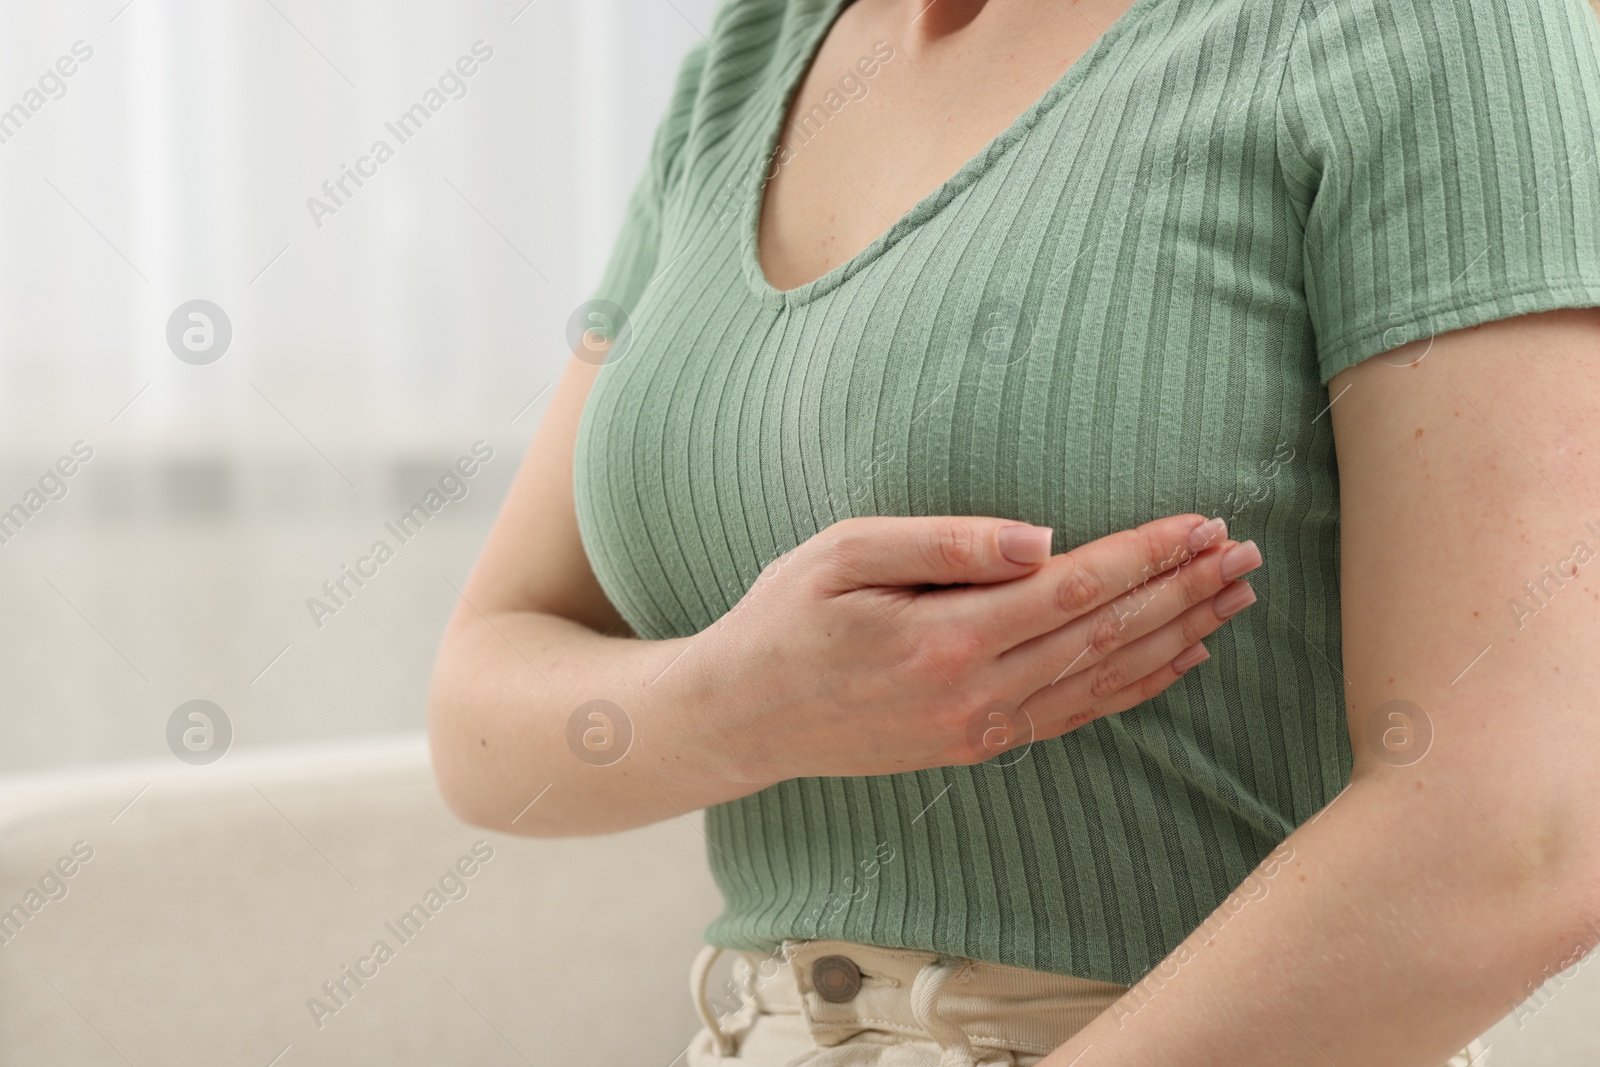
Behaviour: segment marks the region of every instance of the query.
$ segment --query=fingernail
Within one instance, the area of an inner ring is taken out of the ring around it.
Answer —
[[[1225,553],[1221,562],[1221,576],[1224,581],[1232,581],[1261,565],[1262,557],[1259,549],[1253,540],[1239,544]]]
[[[1202,642],[1197,642],[1181,653],[1173,660],[1171,666],[1175,673],[1181,674],[1196,665],[1210,658],[1210,652]]]
[[[1219,619],[1227,619],[1255,601],[1257,596],[1247,581],[1237,581],[1213,597],[1213,611]]]
[[[1225,536],[1227,527],[1225,522],[1220,516],[1209,520],[1194,528],[1189,535],[1186,544],[1190,554],[1196,554]]]
[[[1049,559],[1052,535],[1052,528],[1020,524],[1003,526],[998,532],[997,539],[1000,552],[1009,561],[1021,564],[1032,564],[1041,563]]]

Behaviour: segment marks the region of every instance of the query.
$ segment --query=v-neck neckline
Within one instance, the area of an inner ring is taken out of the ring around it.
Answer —
[[[942,210],[958,193],[978,179],[1005,151],[1028,133],[1041,117],[1084,78],[1091,63],[1151,8],[1164,0],[1137,0],[1092,43],[1032,105],[943,182],[913,206],[863,249],[817,278],[787,290],[776,289],[766,277],[759,257],[759,230],[770,171],[789,110],[837,19],[853,0],[824,0],[824,12],[785,68],[783,91],[778,95],[777,106],[763,115],[767,131],[755,164],[760,178],[743,186],[751,191],[742,204],[740,250],[743,275],[752,294],[768,307],[799,307],[829,292],[869,265],[905,236]]]

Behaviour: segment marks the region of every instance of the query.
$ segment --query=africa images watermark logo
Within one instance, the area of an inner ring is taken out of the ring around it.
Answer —
[[[368,953],[356,959],[353,964],[343,965],[335,977],[322,982],[321,996],[307,997],[306,1006],[317,1029],[323,1029],[327,1019],[346,1008],[359,990],[381,973],[381,968],[395,958],[400,948],[408,944],[450,903],[465,899],[470,892],[470,882],[496,854],[487,840],[479,840],[439,876],[434,885],[429,886],[417,901],[391,921],[382,924],[395,943],[381,937],[373,943]]]
[[[19,101],[0,111],[0,145],[6,144],[20,132],[28,121],[50,102],[62,99],[68,92],[67,81],[95,54],[92,47],[81,39],[70,45],[70,55],[62,55],[37,78],[36,87],[30,87],[23,92]]]
[[[1525,581],[1523,587],[1526,597],[1508,598],[1507,606],[1519,630],[1528,625],[1528,620],[1550,606],[1559,591],[1577,578],[1579,569],[1594,558],[1595,552],[1584,540],[1577,540],[1568,555],[1542,567],[1539,578]],[[1588,521],[1584,528],[1592,535],[1600,538],[1600,526]]]
[[[1364,732],[1369,751],[1381,762],[1397,767],[1408,767],[1420,761],[1430,749],[1434,734],[1432,721],[1425,711],[1415,703],[1402,699],[1392,699],[1381,704],[1369,715]]]
[[[836,80],[810,108],[794,115],[786,125],[793,137],[785,137],[753,167],[730,176],[712,200],[716,224],[721,228],[736,218],[751,196],[793,159],[798,150],[820,135],[832,118],[849,105],[864,100],[870,92],[869,82],[897,55],[893,45],[884,39],[875,42],[870,54],[863,55]]]
[[[9,544],[35,516],[51,503],[64,499],[68,494],[70,487],[68,482],[94,455],[94,450],[86,441],[78,440],[71,445],[69,453],[61,456],[41,474],[35,485],[26,490],[18,502],[0,512],[0,545]]]
[[[608,766],[621,760],[631,749],[633,738],[633,726],[630,718],[622,708],[614,702],[603,699],[592,699],[580,705],[569,715],[566,733],[569,749],[582,761],[592,766]]]
[[[8,946],[49,903],[62,901],[70,892],[70,881],[94,856],[94,849],[85,840],[77,840],[71,847],[69,854],[64,854],[39,877],[36,887],[30,887],[19,902],[0,912],[0,947]]]
[[[180,760],[193,766],[203,766],[220,760],[230,748],[233,735],[231,719],[220,706],[209,700],[195,699],[179,705],[169,716],[165,732],[169,750]]]
[[[384,125],[394,144],[382,137],[374,140],[367,153],[357,158],[353,167],[341,162],[338,176],[322,182],[322,197],[312,196],[307,199],[306,206],[316,227],[320,230],[326,217],[337,214],[369,180],[378,175],[378,168],[395,157],[398,147],[410,141],[447,102],[464,98],[468,93],[468,82],[494,54],[494,49],[481,39],[471,44],[470,55],[462,55],[438,77],[436,85],[425,90],[420,99]]]
[[[342,564],[336,577],[322,582],[323,597],[308,597],[306,605],[315,628],[321,630],[326,618],[338,614],[367,582],[378,575],[381,567],[396,556],[398,549],[414,538],[429,521],[450,503],[463,500],[470,494],[470,480],[494,457],[494,449],[482,439],[471,445],[470,454],[463,455],[439,477],[435,486],[428,489],[421,499],[395,519],[384,523],[395,544],[383,538],[375,540],[367,553],[357,558],[354,565]]]
[[[183,362],[198,366],[214,363],[224,355],[231,343],[232,335],[231,321],[223,309],[212,301],[194,298],[181,304],[169,316],[165,333],[169,349]]]

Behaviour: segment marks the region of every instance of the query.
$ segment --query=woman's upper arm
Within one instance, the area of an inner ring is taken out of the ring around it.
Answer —
[[[1600,814],[1600,782],[1591,769],[1600,741],[1600,573],[1600,382],[1600,308],[1559,310],[1505,319],[1417,342],[1340,372],[1329,382],[1340,479],[1344,666],[1356,774],[1408,774],[1460,801],[1464,819],[1488,818],[1541,874],[1562,881],[1557,869],[1581,853],[1588,870],[1600,860],[1571,819]]]
[[[481,612],[532,611],[562,616],[603,633],[631,636],[631,630],[602,591],[584,551],[576,519],[573,485],[573,457],[578,423],[590,389],[602,366],[573,357],[556,384],[549,406],[532,440],[465,590],[466,604],[458,604],[452,626]]]
[[[1600,430],[1592,417],[1600,394],[1600,163],[1600,27],[1587,4],[1570,0],[1305,0],[1286,57],[1276,116],[1281,174],[1303,228],[1300,276],[1322,380],[1328,385],[1340,485],[1344,668],[1357,774],[1389,774],[1410,756],[1384,747],[1432,729],[1431,750],[1405,771],[1423,778],[1440,770],[1492,817],[1508,783],[1550,786],[1575,750],[1600,740],[1584,715],[1600,685],[1581,650],[1600,634],[1600,566],[1544,596],[1532,588],[1582,544],[1600,547]],[[1549,732],[1559,724],[1577,746],[1552,746]]]

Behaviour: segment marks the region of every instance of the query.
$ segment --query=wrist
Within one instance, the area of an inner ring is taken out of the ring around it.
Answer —
[[[739,798],[763,789],[783,779],[762,756],[747,713],[756,701],[744,695],[740,682],[722,655],[713,652],[706,631],[689,637],[659,641],[646,673],[646,687],[657,691],[650,702],[654,710],[651,718],[661,726],[650,747],[676,766],[693,768],[693,776],[704,784],[698,792],[714,796],[707,804]]]

